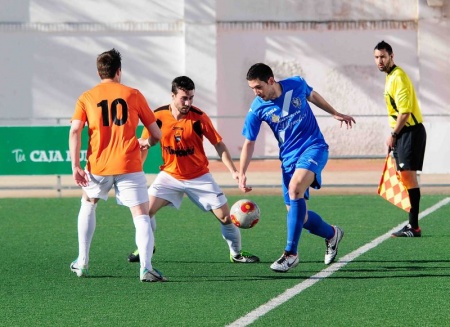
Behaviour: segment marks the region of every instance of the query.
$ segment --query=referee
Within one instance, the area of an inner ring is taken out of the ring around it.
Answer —
[[[422,170],[424,156],[426,143],[426,132],[422,123],[423,121],[421,112],[413,85],[410,79],[403,69],[395,65],[394,60],[394,54],[392,48],[388,43],[381,41],[374,47],[374,58],[379,70],[387,74],[386,79],[384,94],[387,106],[389,124],[392,130],[386,141],[387,146],[393,150],[393,154],[396,162],[397,169],[400,173],[401,179],[409,194],[411,204],[411,208],[409,214],[409,223],[400,230],[392,234],[392,237],[421,237],[421,231],[418,220],[419,209],[421,194],[416,172]]]

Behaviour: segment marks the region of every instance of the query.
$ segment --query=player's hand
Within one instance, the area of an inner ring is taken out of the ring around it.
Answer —
[[[391,152],[391,148],[392,150],[395,146],[396,142],[396,138],[394,136],[390,135],[386,140],[386,144],[388,148],[388,152]]]
[[[245,175],[239,175],[239,189],[245,193],[252,191],[252,187],[246,185],[246,181],[247,179]]]
[[[75,183],[79,186],[85,187],[83,186],[88,186],[89,182],[89,179],[85,171],[79,167],[74,167],[73,169],[73,173],[72,173]]]
[[[142,150],[146,150],[150,148],[150,146],[149,142],[147,138],[139,138],[138,140],[140,147],[141,152]]]
[[[334,118],[340,121],[341,123],[341,127],[342,129],[342,125],[345,123],[347,127],[347,129],[352,128],[352,124],[356,124],[355,120],[352,116],[346,115],[340,113],[336,113],[338,114],[334,115]]]

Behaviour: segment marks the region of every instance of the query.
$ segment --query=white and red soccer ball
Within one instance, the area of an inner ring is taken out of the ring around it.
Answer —
[[[231,219],[234,225],[240,228],[244,229],[248,229],[254,227],[258,222],[260,218],[260,210],[257,204],[251,200],[247,199],[241,199],[232,205],[230,212]]]

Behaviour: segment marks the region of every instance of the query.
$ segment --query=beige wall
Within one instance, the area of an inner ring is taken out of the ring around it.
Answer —
[[[450,86],[450,0],[435,1],[419,0],[368,1],[290,0],[169,0],[163,1],[134,0],[132,7],[119,0],[84,0],[76,1],[62,0],[28,1],[0,0],[0,40],[3,48],[0,54],[0,113],[3,125],[67,124],[78,94],[98,82],[95,70],[95,58],[98,53],[115,47],[123,53],[124,83],[141,89],[153,108],[170,101],[170,81],[176,76],[185,74],[193,78],[197,87],[196,104],[210,114],[234,156],[239,156],[242,120],[253,97],[245,82],[246,71],[253,62],[264,61],[273,66],[278,78],[300,74],[339,110],[356,116],[357,126],[351,131],[340,130],[335,121],[317,111],[319,123],[330,146],[332,156],[384,156],[384,139],[388,131],[382,94],[385,76],[376,70],[372,56],[372,48],[382,38],[393,45],[396,62],[409,73],[416,86],[426,120],[438,124],[449,120]],[[256,156],[277,156],[277,147],[270,133],[265,130],[258,143]],[[214,156],[213,148],[207,145],[208,154]],[[429,131],[429,138],[438,137]]]

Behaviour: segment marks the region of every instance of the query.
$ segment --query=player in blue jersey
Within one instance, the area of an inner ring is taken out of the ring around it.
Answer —
[[[282,184],[285,203],[288,211],[287,218],[287,244],[281,257],[269,267],[276,272],[285,272],[299,264],[298,247],[301,234],[303,228],[325,239],[326,249],[324,263],[329,264],[333,262],[337,254],[339,244],[344,234],[343,230],[327,223],[315,212],[307,210],[306,201],[309,197],[309,186],[319,190],[321,186],[321,173],[328,159],[328,146],[320,130],[315,117],[308,103],[310,102],[330,114],[336,119],[350,128],[355,121],[353,117],[339,113],[319,94],[310,87],[302,77],[296,76],[276,82],[271,67],[259,62],[250,68],[247,74],[248,85],[254,92],[256,96],[246,117],[242,133],[245,137],[240,158],[239,188],[246,193],[252,190],[247,185],[246,172],[249,166],[254,150],[255,144],[262,122],[266,122],[273,132],[278,141],[279,151],[279,157],[282,163]]]

